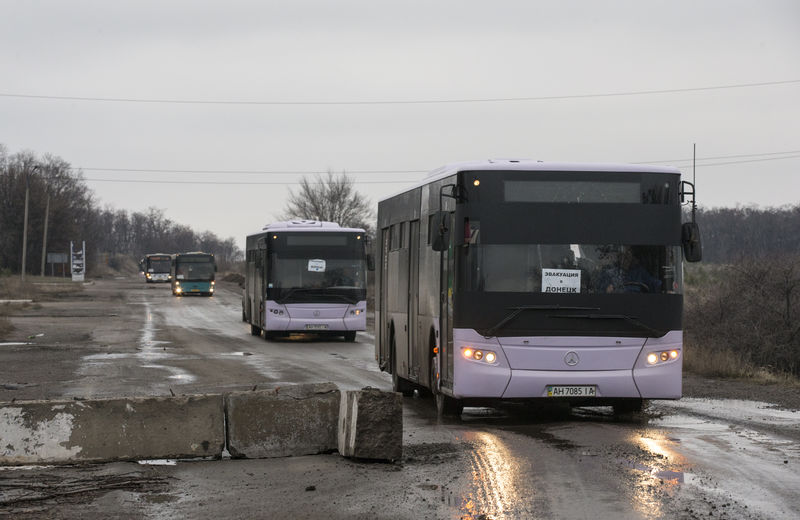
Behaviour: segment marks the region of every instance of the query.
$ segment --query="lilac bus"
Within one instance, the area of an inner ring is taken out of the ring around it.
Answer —
[[[378,202],[379,259],[376,280],[376,359],[381,369],[392,374],[394,389],[408,395],[417,387],[431,391],[440,414],[460,414],[462,407],[506,400],[554,399],[577,405],[612,405],[617,412],[640,410],[644,399],[680,399],[683,351],[682,332],[682,262],[701,260],[699,230],[694,220],[682,224],[682,203],[689,197],[694,210],[694,187],[673,167],[630,165],[544,163],[537,161],[496,160],[455,164],[436,170],[417,186]]]
[[[343,228],[335,223],[305,220],[271,223],[246,238],[246,270],[242,309],[242,319],[250,324],[251,335],[259,336],[263,332],[266,339],[298,333],[343,336],[346,341],[355,342],[357,331],[366,330],[367,250],[367,239],[364,228]]]

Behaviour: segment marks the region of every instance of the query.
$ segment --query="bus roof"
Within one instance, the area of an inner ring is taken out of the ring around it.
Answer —
[[[680,175],[680,170],[672,166],[617,163],[584,163],[550,162],[526,159],[491,159],[485,160],[468,161],[448,164],[429,172],[426,177],[411,187],[399,191],[381,199],[386,200],[416,188],[455,174],[461,171],[506,171],[510,170],[533,171],[545,171],[614,172],[647,173],[662,173]]]
[[[352,232],[365,233],[365,230],[360,228],[343,228],[338,223],[312,220],[293,220],[289,221],[276,222],[265,225],[259,232],[251,233],[251,235],[258,234],[265,232],[289,231],[296,232]]]

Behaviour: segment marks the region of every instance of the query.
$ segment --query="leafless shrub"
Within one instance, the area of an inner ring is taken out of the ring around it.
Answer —
[[[6,340],[7,336],[14,328],[10,321],[5,315],[7,311],[6,305],[0,305],[0,340]]]
[[[685,324],[687,345],[687,369],[707,374],[752,377],[763,373],[800,375],[800,255],[785,255],[781,256],[745,259],[729,265],[702,270],[687,277]]]

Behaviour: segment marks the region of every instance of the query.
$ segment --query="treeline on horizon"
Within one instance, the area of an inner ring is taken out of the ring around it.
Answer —
[[[698,209],[696,218],[700,228],[703,247],[703,263],[720,264],[736,263],[745,259],[769,256],[779,256],[800,254],[800,204],[776,208],[760,208],[751,206],[727,208]],[[684,220],[689,220],[688,214]]]
[[[199,250],[214,253],[222,266],[229,267],[243,259],[243,253],[237,246],[234,238],[221,239],[211,232],[198,232],[185,225],[170,220],[160,208],[150,208],[145,212],[130,212],[120,209],[98,207],[92,191],[79,174],[63,159],[47,154],[40,158],[28,150],[10,155],[0,142],[0,270],[20,272],[26,177],[29,183],[29,210],[27,248],[27,273],[39,273],[41,261],[45,207],[49,195],[47,246],[48,252],[69,252],[69,242],[86,240],[90,262],[119,255],[128,255],[137,260],[147,253],[161,252],[169,253]],[[800,204],[775,208],[742,207],[728,208],[699,208],[697,214],[703,242],[703,264],[727,264],[747,258],[800,253]]]
[[[47,224],[47,253],[68,253],[71,240],[79,247],[82,241],[86,241],[88,272],[100,262],[114,264],[121,255],[138,259],[148,253],[170,253],[192,251],[203,251],[215,254],[221,269],[226,269],[242,259],[243,255],[233,238],[221,239],[211,232],[198,232],[185,225],[171,221],[160,209],[150,208],[145,212],[129,212],[125,210],[98,206],[92,191],[79,174],[63,159],[49,155],[38,158],[31,152],[22,152],[10,155],[0,143],[0,272],[19,273],[22,259],[22,239],[24,223],[26,180],[27,176],[29,196],[26,265],[28,274],[40,274],[46,207],[49,201]]]

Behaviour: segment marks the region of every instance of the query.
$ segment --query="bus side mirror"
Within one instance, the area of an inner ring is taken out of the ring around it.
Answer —
[[[685,258],[687,262],[699,262],[702,258],[702,247],[699,226],[694,222],[687,222],[682,225],[682,246]]]
[[[444,211],[439,211],[433,214],[430,233],[431,233],[431,246],[434,251],[439,251],[439,252],[447,250],[450,241],[449,216],[448,212]]]
[[[366,262],[368,271],[374,271],[375,269],[375,265],[374,256],[371,254],[367,254],[366,258]]]

